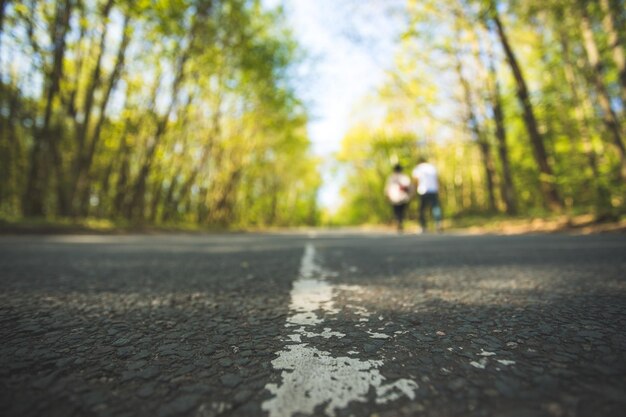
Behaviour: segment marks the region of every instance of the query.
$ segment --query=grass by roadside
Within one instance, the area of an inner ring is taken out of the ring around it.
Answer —
[[[512,218],[504,216],[467,216],[444,220],[444,229],[449,232],[469,234],[515,234],[538,233],[573,233],[582,234],[616,232],[626,233],[626,217],[609,221],[597,221],[593,214],[566,215],[548,215],[533,217],[520,217]],[[133,233],[146,234],[169,233],[183,233],[252,232],[309,231],[317,229],[312,227],[296,228],[262,228],[232,229],[200,226],[196,224],[182,224],[162,225],[134,224],[98,219],[0,219],[0,234],[128,234]],[[394,230],[390,225],[363,225],[362,226],[321,228],[325,230],[348,231],[372,231],[381,232]],[[406,226],[406,231],[410,233],[418,230],[417,223],[409,222]]]
[[[560,215],[543,214],[532,217],[508,217],[503,215],[485,216],[473,215],[450,219],[443,219],[443,230],[448,233],[473,234],[498,234],[505,235],[539,233],[562,233],[581,234],[604,233],[626,233],[626,217],[619,218],[608,221],[599,221],[594,214]],[[331,227],[327,230],[348,230],[395,233],[395,225],[368,224],[367,225],[355,226],[347,228],[338,226]],[[406,221],[405,226],[405,233],[410,234],[416,233],[419,229],[417,221]],[[430,222],[428,232],[432,232],[432,222]]]
[[[449,224],[448,230],[460,231],[464,233],[475,234],[493,233],[502,234],[547,233],[553,233],[562,232],[584,234],[614,232],[626,232],[626,218],[621,218],[609,221],[598,221],[594,214],[581,214],[577,215],[552,215],[539,217],[515,218],[498,217],[484,218],[479,217],[459,219]]]
[[[145,234],[168,233],[199,233],[237,231],[236,230],[213,227],[203,227],[196,224],[185,224],[181,223],[172,225],[166,225],[134,224],[126,222],[114,222],[109,220],[99,219],[49,219],[39,218],[17,219],[4,219],[0,218],[0,234],[121,234],[127,234],[134,233]]]

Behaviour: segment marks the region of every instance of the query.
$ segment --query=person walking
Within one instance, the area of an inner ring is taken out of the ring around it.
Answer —
[[[402,233],[403,229],[403,224],[406,210],[411,198],[411,178],[402,172],[403,168],[400,164],[396,164],[393,168],[393,172],[387,179],[385,187],[385,194],[392,207],[397,226],[398,233]]]
[[[436,230],[439,232],[443,229],[441,225],[442,215],[438,193],[438,175],[436,167],[424,158],[421,158],[412,172],[412,177],[416,184],[417,193],[420,199],[419,208],[419,219],[421,228],[420,233],[427,231],[426,216],[426,211],[430,210],[435,223]]]

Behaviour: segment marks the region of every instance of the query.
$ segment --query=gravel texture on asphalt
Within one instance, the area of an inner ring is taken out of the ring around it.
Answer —
[[[280,352],[305,345],[332,358],[353,358],[355,364],[374,363],[384,382],[407,381],[406,389],[386,393],[393,401],[383,401],[374,387],[348,406],[328,409],[331,401],[316,406],[312,415],[363,416],[622,416],[626,407],[626,238],[622,235],[569,236],[565,235],[480,236],[352,234],[284,235],[232,235],[82,236],[0,236],[0,416],[241,416],[268,415],[262,405],[274,398],[267,385],[282,386],[287,371],[279,369]],[[332,291],[332,307],[315,312],[321,321],[297,330],[298,345],[288,319],[294,315],[292,287],[300,275],[305,245],[315,246],[315,263],[324,269],[323,280]]]

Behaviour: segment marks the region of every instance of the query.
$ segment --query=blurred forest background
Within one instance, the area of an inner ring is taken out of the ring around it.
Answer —
[[[316,161],[308,155],[309,143],[306,134],[307,112],[293,92],[289,67],[297,57],[297,48],[279,13],[264,11],[258,1],[234,0],[65,0],[53,1],[29,0],[16,2],[2,1],[1,47],[3,56],[0,143],[1,167],[0,210],[5,216],[92,217],[143,223],[193,223],[232,226],[263,224],[312,224],[317,222],[316,191],[320,184]]]
[[[378,222],[388,211],[387,203],[379,194],[391,163],[398,161],[410,171],[421,154],[439,167],[444,215],[455,217],[497,214],[531,216],[549,213],[593,213],[600,219],[617,218],[624,210],[626,167],[625,130],[626,108],[626,9],[624,0],[462,0],[442,2],[435,0],[408,0],[407,26],[402,35],[396,61],[384,86],[362,106],[362,121],[356,123],[343,142],[339,159],[349,167],[349,187],[344,190],[345,203],[338,217],[347,222]]]
[[[391,212],[381,190],[393,164],[399,162],[409,169],[424,155],[439,168],[444,216],[459,218],[472,215],[531,216],[548,213],[593,213],[600,219],[616,219],[624,213],[626,202],[626,6],[624,0],[403,0],[403,23],[396,58],[379,90],[364,99],[335,159],[345,175],[342,207],[330,214],[318,205],[322,161],[312,154],[306,127],[311,114],[297,93],[296,65],[306,56],[288,27],[282,8],[267,9],[258,0],[0,0],[0,218],[102,219],[120,224],[194,224],[219,227],[248,227],[380,223],[389,221]],[[368,6],[385,8],[383,0],[368,2]]]

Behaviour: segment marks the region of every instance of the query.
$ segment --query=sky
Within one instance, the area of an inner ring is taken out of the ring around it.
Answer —
[[[359,1],[355,0],[264,0],[266,7],[284,6],[288,24],[292,29],[297,41],[306,52],[307,58],[298,71],[297,91],[308,105],[312,116],[307,127],[312,144],[314,154],[324,159],[323,174],[324,183],[320,191],[319,200],[320,205],[332,211],[342,203],[339,194],[342,178],[341,172],[332,172],[333,154],[339,150],[342,139],[349,128],[357,105],[369,94],[373,94],[384,79],[385,69],[393,63],[395,30],[400,26],[391,24],[391,18],[384,13],[379,13],[384,4],[391,4],[382,0]]]

